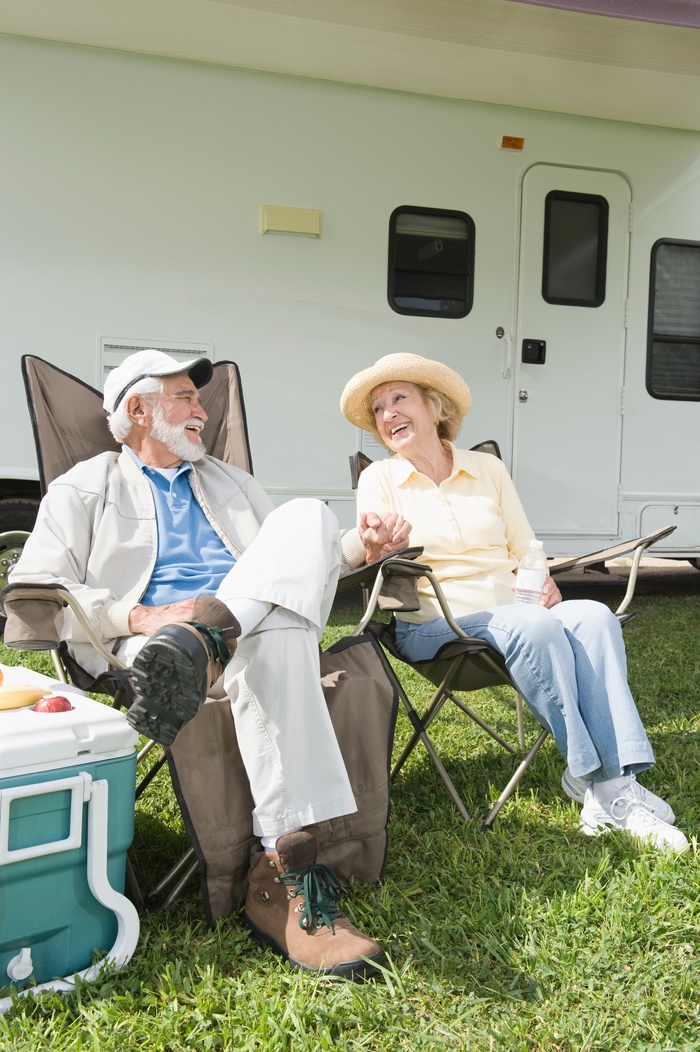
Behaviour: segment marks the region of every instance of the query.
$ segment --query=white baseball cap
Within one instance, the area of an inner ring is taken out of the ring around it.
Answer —
[[[201,388],[210,381],[213,369],[211,361],[205,357],[179,361],[162,351],[154,349],[144,349],[130,355],[108,374],[104,387],[104,409],[109,414],[114,412],[130,388],[141,379],[148,377],[159,377],[187,373],[197,388]]]

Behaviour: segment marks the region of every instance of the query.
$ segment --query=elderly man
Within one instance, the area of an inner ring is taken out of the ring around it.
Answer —
[[[253,825],[265,851],[250,873],[244,920],[254,937],[299,968],[321,974],[359,978],[374,973],[383,956],[378,944],[355,929],[337,907],[338,887],[316,867],[316,841],[306,826],[357,810],[320,685],[318,647],[341,570],[405,546],[409,527],[398,517],[373,518],[341,537],[334,515],[319,501],[297,500],[276,508],[250,474],[207,455],[199,435],[207,418],[198,393],[212,376],[211,362],[203,358],[180,363],[161,351],[143,350],[131,355],[108,375],[103,396],[111,432],[122,445],[121,453],[107,452],[79,464],[51,484],[41,506],[35,528],[12,575],[12,582],[54,582],[71,589],[107,646],[132,668],[136,699],[126,718],[140,732],[169,746],[182,725],[196,714],[211,684],[223,674],[254,802]],[[102,670],[72,614],[65,612],[62,633],[79,662],[95,674]]]

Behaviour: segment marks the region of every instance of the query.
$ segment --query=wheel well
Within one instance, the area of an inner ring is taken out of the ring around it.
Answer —
[[[0,498],[0,549],[9,542],[7,535],[19,532],[27,533],[33,530],[39,506],[39,500],[29,497],[13,497],[11,498]]]
[[[32,499],[38,501],[41,499],[41,492],[39,482],[35,480],[15,479],[0,479],[0,499],[16,498],[23,499]]]

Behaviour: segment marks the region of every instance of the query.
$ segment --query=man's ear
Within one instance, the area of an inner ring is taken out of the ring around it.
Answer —
[[[126,407],[126,411],[133,424],[137,426],[149,426],[151,417],[150,412],[151,408],[148,402],[142,395],[136,393],[127,397]]]

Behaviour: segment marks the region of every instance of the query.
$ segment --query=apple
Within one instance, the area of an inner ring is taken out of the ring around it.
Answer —
[[[34,705],[34,712],[62,712],[72,710],[73,706],[65,696],[56,695],[43,698]]]

